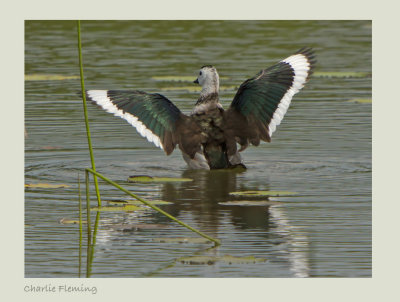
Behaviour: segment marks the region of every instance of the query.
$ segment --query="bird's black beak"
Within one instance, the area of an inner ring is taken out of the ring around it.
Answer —
[[[193,83],[198,84],[199,84],[199,82],[197,78],[194,82],[193,80]]]

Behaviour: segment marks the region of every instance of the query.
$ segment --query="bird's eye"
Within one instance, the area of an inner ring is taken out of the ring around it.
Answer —
[[[201,72],[200,70],[199,75],[202,76],[202,71]]]

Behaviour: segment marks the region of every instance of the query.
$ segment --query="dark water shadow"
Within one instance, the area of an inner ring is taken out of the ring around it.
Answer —
[[[231,196],[230,192],[250,190],[258,190],[258,188],[248,186],[238,181],[238,177],[244,172],[238,172],[234,170],[214,170],[210,171],[202,170],[187,170],[182,173],[182,178],[192,178],[193,182],[175,183],[164,183],[161,189],[160,199],[173,202],[174,203],[163,207],[167,212],[176,217],[180,216],[181,212],[190,210],[195,220],[200,223],[208,220],[209,226],[219,226],[221,222],[221,211],[228,212],[233,226],[241,229],[258,228],[266,230],[269,228],[269,206],[240,206],[224,205],[225,202],[245,199],[249,201],[249,198]],[[158,223],[167,219],[163,217],[159,217]],[[263,196],[261,200],[268,200],[268,197]],[[251,199],[261,199],[252,197]]]

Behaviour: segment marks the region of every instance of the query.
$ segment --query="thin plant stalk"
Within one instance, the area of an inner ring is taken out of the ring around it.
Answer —
[[[81,40],[81,35],[80,20],[77,21],[78,41],[79,64],[80,70],[80,76],[82,96],[85,121],[87,136],[89,150],[92,168],[94,170],[96,170],[95,165],[93,152],[91,140],[90,130],[89,126],[87,109],[86,102],[86,98],[84,82],[83,69],[82,51]],[[99,193],[98,181],[96,176],[94,176],[94,181],[98,203],[98,206],[101,206],[100,191]]]
[[[96,243],[96,239],[97,233],[100,217],[100,212],[98,211],[96,215],[95,223],[93,232],[92,241],[92,245],[95,245]]]
[[[88,237],[87,254],[86,271],[86,278],[89,278],[91,275],[91,264],[92,266],[91,255],[92,246],[89,242],[89,238]]]
[[[99,223],[100,217],[100,212],[97,212],[96,217],[93,233],[92,240],[90,247],[90,251],[88,248],[88,252],[90,255],[88,254],[88,268],[87,277],[91,277],[93,258],[94,260],[94,253],[96,242],[97,231]]]
[[[91,256],[91,221],[90,216],[91,212],[90,207],[90,202],[89,181],[89,175],[88,171],[85,171],[86,192],[86,201],[87,221],[87,252],[86,273],[86,277],[90,276]]]
[[[78,274],[79,278],[81,276],[82,254],[82,246],[83,230],[82,223],[83,225],[82,218],[82,204],[81,195],[80,178],[78,173],[78,187],[79,205],[79,269]]]
[[[86,202],[87,220],[87,231],[88,237],[91,237],[91,219],[90,215],[91,213],[90,206],[90,202],[89,181],[89,174],[86,170],[85,172],[86,190]]]
[[[87,168],[86,167],[86,172],[89,172],[97,176],[122,191],[138,200],[148,206],[162,214],[181,225],[192,231],[209,240],[214,242],[216,246],[217,245],[220,245],[220,241],[209,236],[195,229],[174,217],[161,209],[138,196],[125,189],[116,183],[97,172],[91,169]]]

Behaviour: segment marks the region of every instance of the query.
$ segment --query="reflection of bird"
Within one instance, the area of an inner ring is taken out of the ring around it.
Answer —
[[[239,152],[245,150],[249,143],[258,146],[261,140],[270,142],[273,133],[285,115],[293,96],[302,88],[312,72],[315,62],[315,56],[312,50],[308,48],[303,48],[291,56],[266,69],[261,70],[257,75],[241,84],[229,108],[225,111],[219,102],[219,77],[215,67],[208,65],[202,67],[197,78],[194,82],[203,86],[200,95],[191,114],[186,116],[170,101],[165,97],[159,94],[150,94],[140,91],[118,90],[88,90],[86,94],[88,98],[108,112],[127,120],[143,136],[165,151],[167,155],[171,154],[177,144],[190,168],[217,169],[244,166]],[[241,146],[237,151],[237,143]]]

